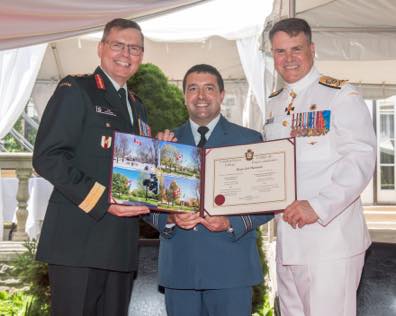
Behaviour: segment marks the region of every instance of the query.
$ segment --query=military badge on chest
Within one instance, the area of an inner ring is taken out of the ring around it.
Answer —
[[[101,147],[105,149],[107,149],[111,148],[112,141],[112,137],[110,136],[102,136],[101,141]]]
[[[302,137],[319,136],[327,134],[330,129],[330,124],[331,110],[325,110],[323,111],[304,112],[298,113],[293,113],[291,120],[291,128],[290,137]]]
[[[293,103],[297,95],[294,91],[291,91],[289,94],[289,100],[288,105],[285,109],[286,114],[289,115],[294,112],[295,106],[294,107]]]

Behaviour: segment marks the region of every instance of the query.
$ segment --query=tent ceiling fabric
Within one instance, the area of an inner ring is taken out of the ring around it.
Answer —
[[[241,79],[245,77],[240,61],[236,44],[234,40],[260,34],[266,17],[272,9],[272,2],[259,0],[218,0],[214,1],[206,1],[187,7],[139,21],[145,36],[145,45],[144,62],[150,62],[159,66],[170,79],[178,80],[182,79],[186,70],[194,64],[199,63],[210,63],[217,67],[225,79]],[[98,63],[96,48],[97,42],[102,38],[102,31],[94,33],[84,35],[77,38],[61,40],[56,42],[54,51],[54,43],[48,47],[38,78],[40,80],[57,80],[68,73],[91,73]],[[54,57],[55,51],[59,56],[61,73],[57,73],[57,68]],[[74,56],[79,56],[78,60]]]
[[[172,9],[202,1],[194,0],[114,0],[110,1],[106,0],[87,0],[83,1],[77,0],[60,1],[40,0],[17,0],[13,1],[2,1],[0,11],[0,50],[26,46],[53,41],[92,32],[103,27],[105,23],[114,18],[120,17],[129,18],[135,18],[149,15],[163,11]]]
[[[194,64],[201,63],[207,63],[215,65],[219,70],[225,79],[243,79],[244,75],[241,65],[235,41],[229,41],[219,37],[211,37],[203,43],[176,43],[154,42],[145,38],[145,44],[144,63],[150,62],[155,64],[161,68],[169,79],[176,80],[181,80],[186,70]],[[53,80],[57,81],[66,74],[78,74],[91,73],[99,63],[99,59],[97,55],[97,45],[98,41],[83,39],[74,38],[56,41],[56,51],[58,52],[62,73],[58,73],[53,52],[53,48],[49,45],[45,54],[43,62],[37,79],[41,81]]]
[[[396,69],[396,0],[295,0],[296,8],[296,17],[303,18],[310,23],[313,33],[313,41],[316,45],[316,63],[321,71],[338,78],[348,79],[353,82],[377,84],[396,84],[396,77],[391,69]],[[272,22],[288,16],[289,12],[289,0],[274,0],[273,13],[266,19],[267,32]],[[267,36],[265,48],[268,53],[270,46]],[[264,36],[269,34],[265,31]]]

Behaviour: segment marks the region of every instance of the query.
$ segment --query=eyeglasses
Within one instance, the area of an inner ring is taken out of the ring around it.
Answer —
[[[136,45],[130,44],[126,44],[119,42],[113,42],[105,41],[105,43],[107,43],[109,45],[110,49],[116,52],[122,52],[126,47],[129,54],[133,56],[140,56],[143,51],[144,51],[144,47]]]

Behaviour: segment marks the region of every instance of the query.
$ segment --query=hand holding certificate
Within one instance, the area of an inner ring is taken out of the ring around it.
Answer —
[[[110,198],[113,203],[131,205],[146,205],[152,209],[163,211],[189,212],[194,211],[206,212],[212,215],[221,215],[270,212],[283,209],[295,199],[296,192],[295,185],[295,154],[294,141],[290,139],[243,145],[201,149],[193,146],[163,141],[141,136],[116,132],[114,136],[113,163],[111,175],[112,179],[111,183]]]

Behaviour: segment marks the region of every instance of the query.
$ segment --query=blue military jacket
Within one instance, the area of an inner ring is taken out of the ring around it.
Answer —
[[[216,289],[247,286],[257,284],[263,281],[262,267],[260,263],[256,242],[256,228],[272,219],[274,215],[258,215],[228,216],[235,233],[223,232],[210,232],[203,225],[198,225],[195,230],[185,230],[177,227],[170,233],[164,233],[167,214],[157,214],[152,216],[153,223],[161,233],[159,264],[159,284],[165,287],[180,289]],[[213,147],[244,144],[262,141],[261,135],[257,132],[229,122],[222,116],[214,129],[205,147]],[[175,135],[180,143],[195,145],[189,121],[175,130]]]

